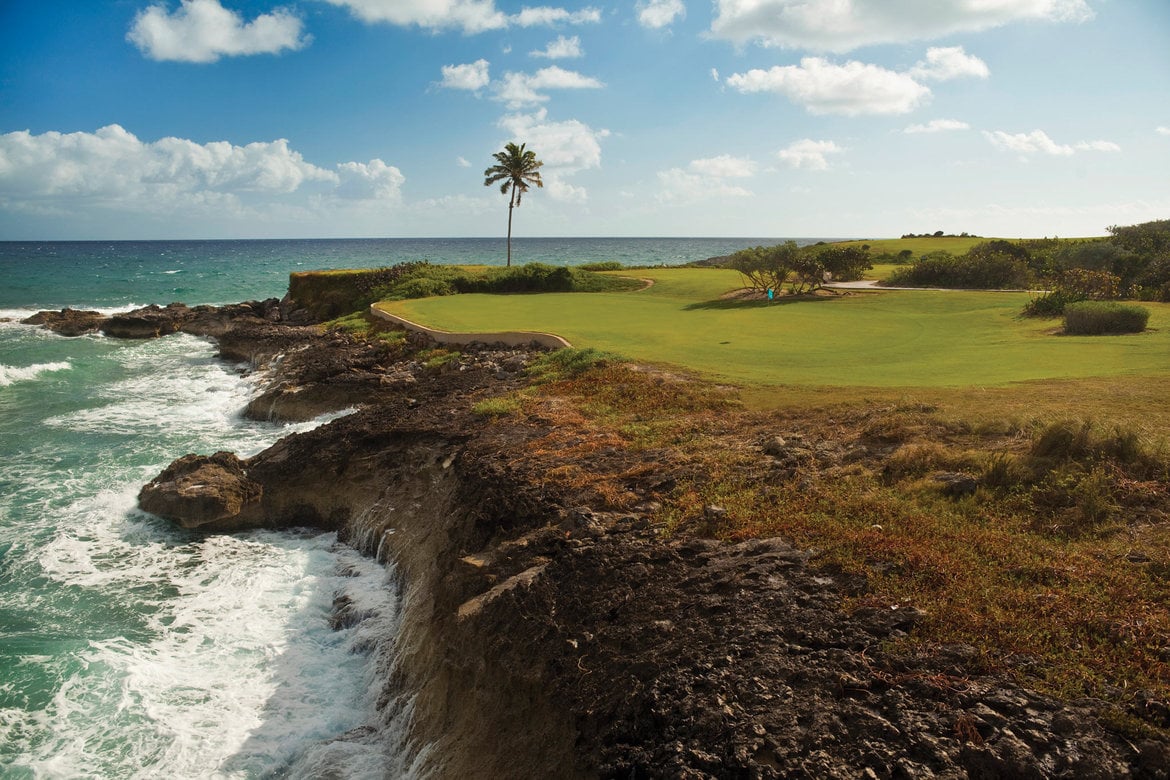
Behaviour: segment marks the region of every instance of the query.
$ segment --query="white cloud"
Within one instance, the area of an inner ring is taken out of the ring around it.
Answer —
[[[1155,129],[1157,133],[1163,135],[1170,136],[1170,127],[1166,126],[1159,126]]]
[[[685,6],[682,0],[641,0],[636,6],[638,22],[644,27],[652,29],[660,29],[671,25],[677,19],[685,18],[686,12]]]
[[[990,71],[986,63],[977,57],[967,54],[962,46],[956,47],[932,47],[927,50],[926,60],[918,63],[909,71],[909,75],[918,79],[941,81],[962,77],[988,78]]]
[[[211,216],[229,221],[262,214],[363,201],[396,202],[405,179],[400,170],[377,159],[365,163],[345,162],[331,170],[308,162],[283,139],[237,146],[223,140],[202,144],[173,136],[146,143],[117,124],[89,132],[32,134],[25,130],[0,135],[0,203],[4,210],[25,213],[57,213],[74,217],[119,213],[129,219],[141,214],[172,216]]]
[[[551,89],[595,89],[604,87],[603,83],[596,79],[556,66],[552,66],[538,70],[533,74],[510,72],[506,73],[503,79],[495,85],[496,99],[506,103],[512,108],[519,108],[524,106],[547,101],[550,97],[543,91]]]
[[[693,203],[713,198],[748,197],[754,195],[751,191],[730,181],[736,179],[751,178],[756,170],[756,164],[751,159],[724,154],[715,157],[692,160],[685,169],[677,167],[658,172],[660,190],[656,197],[659,202],[676,205]]]
[[[474,91],[487,86],[490,81],[488,60],[480,59],[472,63],[453,65],[446,65],[441,67],[442,79],[440,86],[447,88]]]
[[[571,12],[563,8],[547,7],[525,7],[520,13],[508,18],[511,22],[521,27],[544,26],[551,26],[559,24],[579,25],[600,22],[601,18],[600,10],[593,8],[586,8],[579,11]]]
[[[468,35],[506,28],[513,25],[524,27],[570,24],[575,25],[600,22],[601,16],[599,9],[589,8],[574,11],[553,7],[526,7],[518,14],[510,16],[497,9],[494,0],[325,0],[333,5],[346,8],[356,17],[366,23],[386,23],[406,27],[414,26],[431,30],[459,30]]]
[[[710,69],[710,74],[713,80],[718,83],[720,80],[720,75],[718,69],[714,67]]]
[[[1028,133],[1011,134],[1003,131],[984,131],[983,135],[996,148],[1005,151],[1016,152],[1024,156],[1035,154],[1043,154],[1053,156],[1070,156],[1080,151],[1120,152],[1120,146],[1115,143],[1101,140],[1080,142],[1073,144],[1058,144],[1043,131],[1038,129]]]
[[[802,139],[777,152],[777,157],[783,162],[795,169],[826,170],[829,166],[827,155],[843,153],[845,150],[832,141],[824,140]]]
[[[692,172],[700,175],[719,178],[745,178],[753,176],[755,172],[755,163],[749,158],[741,158],[725,154],[710,158],[692,160],[688,167]]]
[[[171,14],[165,4],[152,5],[138,13],[126,37],[145,55],[153,60],[204,63],[214,62],[223,56],[234,56],[278,53],[284,50],[297,50],[309,44],[311,37],[302,35],[302,20],[284,8],[260,15],[250,22],[244,22],[240,15],[223,7],[218,0],[182,0],[180,7]]]
[[[470,168],[472,164],[469,160],[461,156],[456,158],[456,163],[459,167],[464,168]]]
[[[397,167],[387,165],[381,160],[376,158],[367,163],[348,162],[337,165],[339,181],[336,190],[336,196],[346,199],[396,201],[400,198],[400,190],[405,181],[405,177]]]
[[[546,189],[551,198],[580,202],[588,196],[585,190],[567,183],[565,177],[586,170],[597,168],[601,165],[601,140],[609,136],[609,130],[595,129],[577,120],[550,121],[546,108],[532,113],[518,113],[506,115],[498,121],[498,126],[509,134],[509,140],[525,143],[544,164],[541,171]]]
[[[567,38],[563,35],[550,42],[545,49],[530,52],[530,56],[534,57],[552,59],[569,59],[582,57],[584,53],[578,36]]]
[[[715,0],[715,14],[710,31],[717,37],[737,43],[757,41],[765,45],[842,52],[869,45],[933,39],[958,33],[978,31],[1021,21],[1081,22],[1093,17],[1093,11],[1085,0],[880,0]]]
[[[930,90],[907,74],[894,72],[875,65],[852,61],[839,65],[818,57],[803,57],[799,66],[775,66],[768,70],[754,69],[742,74],[733,74],[726,79],[726,84],[743,93],[770,92],[785,95],[815,114],[841,114],[851,116],[866,114],[897,114],[912,111],[931,96]]]
[[[924,124],[915,124],[907,127],[902,131],[907,134],[931,133],[969,129],[969,124],[960,120],[944,119],[936,119]]]
[[[347,8],[358,19],[367,23],[387,23],[404,27],[415,26],[433,30],[456,29],[469,34],[508,27],[508,17],[495,8],[494,0],[325,0],[333,5]]]

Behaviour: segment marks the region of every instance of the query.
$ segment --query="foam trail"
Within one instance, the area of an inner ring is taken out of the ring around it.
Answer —
[[[0,364],[0,387],[12,385],[17,382],[36,380],[40,375],[46,373],[67,370],[73,366],[67,361],[60,361],[20,367]]]

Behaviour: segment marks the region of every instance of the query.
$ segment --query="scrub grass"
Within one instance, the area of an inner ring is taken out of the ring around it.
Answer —
[[[1106,401],[1115,386],[1098,380],[1012,386],[987,395],[943,390],[913,396],[848,389],[839,397],[805,388],[795,389],[777,406],[748,408],[734,389],[679,374],[606,359],[577,372],[553,373],[519,397],[514,419],[537,419],[549,429],[535,448],[563,466],[549,470],[549,483],[563,489],[592,490],[601,509],[627,509],[651,498],[654,520],[663,535],[698,535],[730,540],[779,536],[815,553],[813,562],[835,580],[867,583],[848,598],[848,610],[913,605],[926,613],[920,626],[888,647],[895,652],[928,653],[961,643],[975,649],[967,673],[996,673],[1068,700],[1093,695],[1129,712],[1138,692],[1157,702],[1170,695],[1170,455],[1164,425],[1168,380],[1119,400],[1117,420]],[[576,467],[577,457],[619,450],[644,454],[643,463],[671,464],[647,472],[624,461],[613,469]],[[964,471],[979,480],[974,495],[949,498],[932,476],[940,471]],[[1082,404],[1097,413],[1094,420],[1067,416]],[[1146,429],[1129,426],[1145,409],[1154,418]]]
[[[662,535],[698,535],[730,540],[780,536],[808,550],[827,576],[853,586],[847,609],[911,605],[925,611],[923,622],[888,647],[895,652],[929,653],[960,644],[974,649],[966,673],[996,673],[1063,698],[1098,697],[1131,721],[1145,711],[1135,703],[1170,700],[1170,391],[1170,305],[1149,305],[1151,332],[1118,338],[1061,336],[1053,324],[1017,317],[1028,295],[972,292],[887,292],[824,297],[779,304],[721,298],[740,284],[737,273],[719,269],[648,269],[637,273],[655,284],[642,292],[583,296],[478,296],[396,303],[389,310],[450,330],[541,330],[559,332],[580,348],[551,354],[534,372],[534,384],[483,412],[502,425],[540,425],[532,456],[548,459],[547,484],[614,511],[646,506]],[[941,472],[963,472],[975,481],[974,493],[950,497],[935,477]],[[1146,719],[1126,723],[1127,734],[1149,729],[1165,735],[1166,724]]]

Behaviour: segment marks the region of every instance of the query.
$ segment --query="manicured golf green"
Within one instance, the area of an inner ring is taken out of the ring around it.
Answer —
[[[636,271],[639,277],[655,280],[653,286],[639,292],[584,294],[462,295],[378,304],[389,311],[428,326],[453,331],[533,330],[557,333],[576,346],[613,351],[639,361],[679,365],[727,380],[749,384],[896,387],[993,386],[1034,379],[1170,375],[1170,304],[1143,304],[1151,310],[1149,332],[1123,336],[1066,337],[1054,334],[1061,321],[1018,317],[1028,294],[957,291],[882,291],[775,304],[719,300],[722,294],[742,286],[739,274],[729,270],[676,268]]]

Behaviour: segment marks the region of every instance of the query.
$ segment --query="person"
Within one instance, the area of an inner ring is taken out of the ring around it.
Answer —
[[[767,297],[770,302],[774,300],[774,289],[770,287],[767,290]]]

